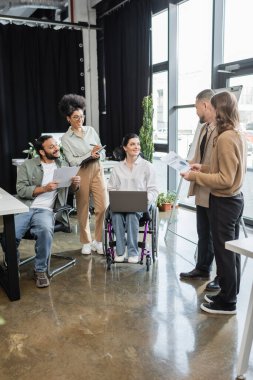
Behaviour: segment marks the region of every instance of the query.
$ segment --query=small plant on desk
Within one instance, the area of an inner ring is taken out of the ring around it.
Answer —
[[[170,192],[164,193],[164,192],[159,194],[157,200],[157,205],[160,211],[167,211],[171,210],[174,206],[174,205],[176,198],[176,193],[174,192],[168,191]]]

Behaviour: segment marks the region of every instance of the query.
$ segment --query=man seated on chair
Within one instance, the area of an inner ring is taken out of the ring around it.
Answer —
[[[25,161],[18,170],[17,177],[17,194],[21,201],[30,207],[29,212],[22,214],[15,215],[15,223],[16,243],[18,247],[21,240],[28,230],[35,238],[35,262],[34,275],[37,287],[41,288],[49,286],[49,280],[47,276],[47,266],[52,244],[54,229],[54,221],[53,207],[63,206],[65,203],[66,188],[61,188],[57,189],[58,183],[53,181],[53,174],[55,169],[64,166],[69,166],[66,162],[60,158],[60,150],[58,144],[52,136],[48,135],[44,135],[35,140],[34,146],[39,157],[25,160]],[[73,191],[78,190],[80,182],[80,176],[73,176],[71,187]]]

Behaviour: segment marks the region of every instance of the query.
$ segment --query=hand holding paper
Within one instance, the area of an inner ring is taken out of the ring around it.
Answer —
[[[54,171],[53,181],[58,182],[58,188],[64,187],[68,187],[71,185],[71,181],[72,177],[75,177],[79,169],[79,167],[74,166],[72,167],[65,167],[59,168]]]
[[[174,169],[181,172],[190,170],[191,168],[188,162],[179,156],[176,152],[172,151],[165,156],[161,158],[161,160]]]

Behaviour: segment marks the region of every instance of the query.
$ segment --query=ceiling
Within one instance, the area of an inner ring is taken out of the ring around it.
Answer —
[[[61,21],[66,18],[66,14],[68,11],[68,0],[14,0],[10,1],[4,0],[0,0],[0,15],[13,16],[23,18],[27,18],[31,17],[33,18]]]

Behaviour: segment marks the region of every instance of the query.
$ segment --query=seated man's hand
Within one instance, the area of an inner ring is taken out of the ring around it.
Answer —
[[[58,183],[59,182],[55,181],[53,182],[49,182],[47,185],[43,186],[45,190],[45,192],[49,192],[53,191],[57,189]]]

